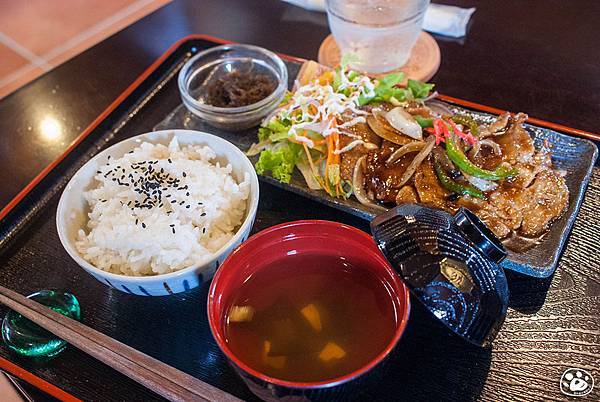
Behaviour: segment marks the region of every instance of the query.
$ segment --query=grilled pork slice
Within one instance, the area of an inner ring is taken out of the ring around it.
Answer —
[[[474,211],[480,218],[494,233],[497,237],[502,238],[508,237],[512,230],[516,230],[521,226],[523,218],[522,190],[514,187],[502,187],[491,193],[487,202],[480,203],[479,208]]]
[[[543,234],[549,227],[550,223],[562,215],[568,206],[569,192],[564,179],[559,173],[546,168],[538,173],[532,185],[525,189],[516,187],[504,186],[491,193],[488,201],[469,206],[499,238],[505,238],[513,231],[527,237],[537,237]]]
[[[414,185],[421,203],[428,206],[443,209],[452,212],[457,210],[456,204],[447,201],[451,193],[441,186],[434,170],[431,156],[421,163],[421,164],[415,173],[414,178]]]
[[[523,192],[523,221],[520,230],[521,234],[530,237],[535,237],[540,235],[548,229],[551,222],[558,218],[567,209],[569,200],[569,192],[564,178],[557,172],[550,170],[544,170],[537,175],[532,185]]]
[[[389,166],[385,163],[392,153],[400,147],[400,146],[384,140],[378,150],[372,151],[367,154],[365,174],[365,189],[370,193],[374,195],[375,200],[394,203],[397,195],[401,187],[400,179],[414,158],[415,153],[405,155]]]
[[[398,205],[414,203],[418,203],[418,199],[416,191],[411,185],[405,185],[397,193],[395,202]]]
[[[535,152],[534,142],[528,132],[523,128],[523,123],[528,116],[519,112],[515,117],[510,119],[510,125],[505,134],[494,137],[493,140],[499,144],[502,152],[503,160],[513,165],[518,162],[527,163],[531,160]]]
[[[379,137],[370,129],[366,123],[358,123],[343,130],[353,136],[341,135],[340,138],[340,148],[343,148],[358,139],[360,139],[367,143],[379,145],[381,141]],[[370,151],[363,145],[358,145],[351,149],[351,150],[341,153],[340,164],[340,173],[343,180],[352,180],[353,171],[357,161],[361,156],[365,155]]]
[[[550,155],[547,150],[542,150],[535,154],[528,163],[521,162],[517,162],[514,166],[519,172],[517,176],[511,179],[506,181],[507,185],[525,189],[531,185],[538,174],[539,173],[545,170],[550,170],[552,166]]]

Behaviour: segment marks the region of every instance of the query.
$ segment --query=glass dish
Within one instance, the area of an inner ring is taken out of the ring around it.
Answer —
[[[190,112],[215,127],[230,131],[238,131],[258,125],[261,121],[277,107],[283,98],[287,89],[288,77],[287,68],[283,62],[276,54],[260,47],[248,45],[222,45],[201,52],[186,62],[179,74],[178,85],[183,103]],[[224,75],[235,71],[246,72],[251,71],[266,75],[278,82],[275,90],[265,98],[255,103],[246,106],[236,107],[215,107],[206,102],[208,85],[214,82]]]

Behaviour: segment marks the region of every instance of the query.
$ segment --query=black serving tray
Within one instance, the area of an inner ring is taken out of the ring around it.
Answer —
[[[71,259],[62,247],[56,233],[55,214],[60,193],[72,175],[94,155],[109,146],[124,139],[174,123],[175,119],[186,115],[182,108],[176,81],[177,74],[184,63],[197,52],[225,42],[205,36],[194,36],[183,39],[172,47],[137,80],[76,140],[76,144],[50,166],[13,201],[0,219],[0,283],[22,294],[29,294],[42,289],[55,289],[73,292],[78,298],[82,308],[82,321],[87,325],[162,361],[246,400],[256,400],[230,367],[211,336],[206,315],[207,286],[167,297],[139,297],[111,289],[90,276]],[[80,398],[87,400],[159,400],[157,395],[72,347],[51,361],[43,362],[22,359],[10,354],[7,348],[0,346],[0,367],[34,382],[30,373]],[[423,388],[418,381],[411,381],[417,359],[423,359],[423,351],[427,350],[426,357],[435,356],[435,370],[443,381],[447,372],[453,372],[460,378],[470,378],[473,369],[467,364],[454,365],[455,360],[438,358],[452,350],[458,351],[462,360],[465,349],[476,358],[490,359],[485,351],[470,349],[449,336],[445,328],[425,319],[426,315],[416,304],[411,313],[411,322],[399,348],[404,357],[393,362],[394,375],[381,383],[379,387],[358,395],[359,400],[388,400],[393,395],[418,395],[423,398],[436,399],[438,387]],[[352,200],[345,203],[327,198],[300,185],[278,188],[281,184],[264,175],[262,179],[260,205],[253,231],[258,231],[278,223],[295,219],[325,219],[342,221],[368,231],[368,221],[374,215]],[[529,270],[538,276],[550,275],[574,218],[589,177],[589,167],[586,161],[576,169],[582,182],[571,184],[571,208],[559,235],[560,243],[554,252],[550,267],[540,271],[535,265]],[[567,149],[593,159],[595,150],[591,143],[531,126],[531,130],[561,142]],[[211,128],[194,126],[221,135],[245,149],[255,139],[254,132],[235,134],[223,133]],[[292,78],[304,60],[285,57]],[[526,265],[513,257],[512,270]],[[593,239],[593,228],[577,235]],[[192,121],[181,120],[180,128],[192,127]],[[15,362],[25,370],[15,370],[6,359]],[[596,179],[592,194],[598,192]],[[562,168],[563,160],[554,161]],[[0,315],[7,310],[0,306]],[[318,202],[334,207],[329,209]]]

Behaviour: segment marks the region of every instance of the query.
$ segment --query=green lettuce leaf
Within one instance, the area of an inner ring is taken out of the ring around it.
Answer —
[[[360,76],[357,72],[348,70],[348,65],[352,62],[356,62],[360,60],[357,54],[352,53],[344,54],[340,62],[340,66],[335,69],[334,80],[333,78],[332,86],[335,92],[337,92],[342,82],[342,78],[341,77],[342,73],[347,71],[347,79],[350,81],[355,81],[353,80]],[[347,95],[349,94],[349,90],[344,93]]]
[[[374,95],[369,97],[362,95],[359,98],[359,105],[363,105],[367,104],[371,102],[382,101],[388,101],[391,97],[396,95],[399,91],[407,91],[402,88],[396,88],[395,86],[401,82],[405,76],[403,72],[389,74],[380,79],[377,85],[374,89]]]
[[[429,95],[434,86],[434,84],[420,82],[415,80],[409,79],[406,88],[396,87],[404,78],[404,73],[401,72],[390,74],[380,79],[374,90],[374,96],[369,97],[363,96],[359,97],[359,105],[364,105],[373,102],[389,102],[392,97],[401,102],[417,99],[422,99]]]
[[[416,99],[423,98],[427,97],[435,85],[431,83],[425,83],[420,81],[409,79],[407,84],[407,88],[411,91],[414,98]]]
[[[258,135],[259,141],[263,141],[268,139],[274,142],[282,139],[287,137],[287,134],[291,125],[276,118],[267,123],[265,126],[259,128]]]
[[[395,73],[389,74],[383,77],[379,82],[379,84],[376,90],[376,92],[378,88],[381,89],[391,88],[399,84],[404,79],[405,75],[403,72],[397,72],[399,73]]]
[[[257,173],[260,174],[270,171],[273,177],[284,183],[290,183],[291,175],[298,159],[301,149],[300,145],[289,142],[275,149],[262,151],[255,166]]]

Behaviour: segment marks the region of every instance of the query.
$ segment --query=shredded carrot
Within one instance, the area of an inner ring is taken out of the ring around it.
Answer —
[[[339,151],[339,134],[336,132],[333,133],[334,139],[334,158],[335,156],[334,162],[335,164],[339,164],[340,162],[340,154],[335,152],[335,151]]]
[[[307,145],[305,144],[307,143],[302,143],[303,147],[306,153],[309,164],[313,173],[313,175],[317,176],[318,178],[318,173],[315,167]]]
[[[333,184],[329,179],[329,172],[330,166],[335,165],[340,165],[340,154],[335,152],[339,149],[339,134],[336,130],[333,133],[326,137],[327,149],[327,157],[325,167],[325,182],[327,183],[327,187],[326,191],[333,196],[337,196],[343,193],[340,182],[339,177]],[[329,123],[329,124],[335,128],[337,122],[335,118],[332,118]]]
[[[327,154],[326,167],[327,167],[332,163],[334,155],[333,135],[330,135],[326,138],[327,142]]]

